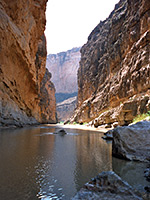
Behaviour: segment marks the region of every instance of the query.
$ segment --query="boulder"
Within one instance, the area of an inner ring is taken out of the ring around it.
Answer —
[[[104,136],[101,138],[108,140],[112,140],[113,138],[113,133],[112,135],[113,131],[114,130],[111,130],[107,131],[105,134],[104,132]]]
[[[135,191],[132,188],[129,184],[121,179],[118,175],[111,171],[107,171],[109,172],[103,172],[94,178],[89,182],[84,185],[82,189],[78,192],[72,200],[101,200],[99,199],[106,200],[142,200],[142,197]]]
[[[64,129],[60,129],[58,130],[57,130],[53,133],[56,134],[61,135],[62,136],[67,134],[65,130]]]
[[[113,130],[113,135],[112,152],[114,156],[121,158],[128,159],[126,160],[141,161],[148,162],[150,159],[150,144],[149,146],[150,138],[150,121],[142,121],[135,124],[128,126],[118,127]]]

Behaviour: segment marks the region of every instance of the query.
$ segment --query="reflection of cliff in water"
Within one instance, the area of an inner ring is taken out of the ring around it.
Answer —
[[[35,199],[35,194],[38,194],[40,192],[42,183],[42,170],[44,174],[46,169],[44,167],[48,156],[53,161],[53,150],[55,137],[53,135],[49,143],[42,137],[36,137],[43,132],[41,128],[27,128],[25,129],[4,130],[0,132],[0,159],[1,163],[0,170],[0,199],[30,199]],[[7,185],[7,189],[5,188]],[[7,190],[7,195],[6,193]]]
[[[86,134],[83,138],[82,134],[77,137],[76,138],[76,147],[77,153],[76,151],[77,156],[77,160],[75,172],[75,181],[77,184],[77,190],[84,184],[90,180],[87,177],[86,179],[86,174],[91,174],[91,177],[95,177],[95,173],[96,175],[103,171],[108,171],[112,170],[112,149],[111,144],[112,143],[108,144],[101,138],[102,135],[97,133],[93,133],[91,134]],[[80,184],[79,182],[80,180]]]
[[[137,162],[129,161],[118,159],[113,157],[112,162],[113,171],[118,174],[121,178],[127,182],[137,190],[143,192],[144,192],[144,187],[148,185],[149,184],[144,177],[144,170],[146,169],[147,165],[147,163]]]
[[[66,129],[67,134],[63,136],[51,133],[56,131],[53,126],[44,125],[41,127],[26,128],[15,130],[2,130],[0,133],[0,163],[2,163],[0,169],[0,199],[7,200],[7,199],[16,200],[23,200],[30,199],[34,200],[38,198],[50,198],[70,200],[83,185],[102,171],[108,171],[113,169],[114,171],[130,184],[140,189],[149,184],[144,179],[144,174],[143,172],[146,167],[146,164],[125,161],[114,158],[112,159],[112,150],[111,143],[107,143],[101,138],[102,134],[97,132],[86,130]]]

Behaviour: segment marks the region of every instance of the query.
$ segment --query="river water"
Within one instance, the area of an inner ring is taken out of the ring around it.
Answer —
[[[38,199],[47,200],[58,200],[60,199],[67,200],[71,199],[82,186],[93,177],[103,171],[113,170],[125,180],[129,182],[134,187],[142,191],[144,186],[148,184],[144,178],[144,169],[146,168],[146,164],[129,162],[117,159],[112,157],[112,147],[111,142],[108,143],[101,138],[103,134],[98,132],[88,130],[66,129],[67,135],[62,136],[52,134],[58,127],[49,126],[29,127],[31,128],[1,130],[0,133],[0,200],[34,200]]]

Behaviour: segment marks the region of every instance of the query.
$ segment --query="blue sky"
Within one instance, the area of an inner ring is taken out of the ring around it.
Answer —
[[[81,46],[87,42],[88,37],[91,32],[100,21],[106,19],[114,8],[115,4],[119,2],[119,0],[49,0],[47,4],[47,9],[46,14],[47,22],[45,34],[46,34],[47,42],[47,48],[48,54],[55,53],[57,53],[68,50],[74,47],[78,47]]]

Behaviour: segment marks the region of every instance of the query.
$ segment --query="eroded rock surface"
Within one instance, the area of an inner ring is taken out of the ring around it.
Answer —
[[[111,124],[116,122],[120,125],[129,124],[137,114],[144,113],[150,110],[150,53],[150,0],[121,0],[115,7],[114,11],[110,15],[105,21],[101,21],[89,36],[88,41],[81,49],[81,57],[80,66],[78,72],[78,107],[75,114],[72,119],[72,121],[76,121],[80,123],[93,121],[92,123],[98,126],[102,124]],[[96,121],[93,119],[97,118]]]
[[[77,92],[78,88],[77,81],[77,71],[79,67],[79,63],[81,55],[80,54],[80,48],[73,48],[73,49],[63,52],[56,54],[49,54],[47,57],[46,68],[47,66],[48,70],[52,73],[52,80],[56,88],[56,93],[72,93]]]
[[[40,107],[41,111],[42,123],[56,123],[56,104],[55,93],[55,89],[54,84],[50,81],[51,77],[51,74],[46,68],[46,72],[42,80],[40,87]]]
[[[148,181],[150,181],[150,165],[144,172],[145,176]]]
[[[77,90],[78,90],[77,79],[77,71],[79,67],[79,61],[81,56],[80,52],[80,48],[73,48],[73,49],[63,52],[56,54],[49,54],[47,57],[46,67],[52,74],[52,80],[55,85],[56,91],[57,112],[58,121],[64,121],[70,118],[73,114],[73,112],[76,106]]]
[[[43,77],[45,76],[46,54],[46,42],[44,34],[45,27],[46,21],[45,16],[46,4],[47,0],[31,0],[27,1],[23,0],[15,0],[11,1],[7,0],[0,0],[0,125],[8,125],[13,124],[18,125],[38,123],[42,123],[46,121],[57,121],[54,115],[55,111],[55,107],[47,106],[47,111],[41,107],[41,103],[43,96],[41,92],[43,85]],[[51,93],[50,89],[54,95],[54,86],[46,87],[47,93]],[[47,99],[54,101],[52,93]],[[53,113],[50,116],[49,113]]]
[[[142,200],[143,198],[138,195],[132,188],[129,184],[125,182],[117,175],[113,172],[109,171],[110,172],[103,172],[97,176],[89,182],[84,185],[84,186],[77,194],[72,200],[101,200],[99,199],[108,200]]]
[[[76,108],[77,97],[76,96],[71,98],[70,98],[60,103],[57,103],[56,109],[57,111],[57,115],[58,121],[64,121],[69,120],[73,113],[75,108]]]
[[[128,126],[118,127],[113,130],[113,136],[112,151],[113,155],[118,157],[130,160],[138,161],[142,161],[146,162],[150,161],[150,147],[149,143],[150,139],[150,121],[142,121],[135,124]]]

